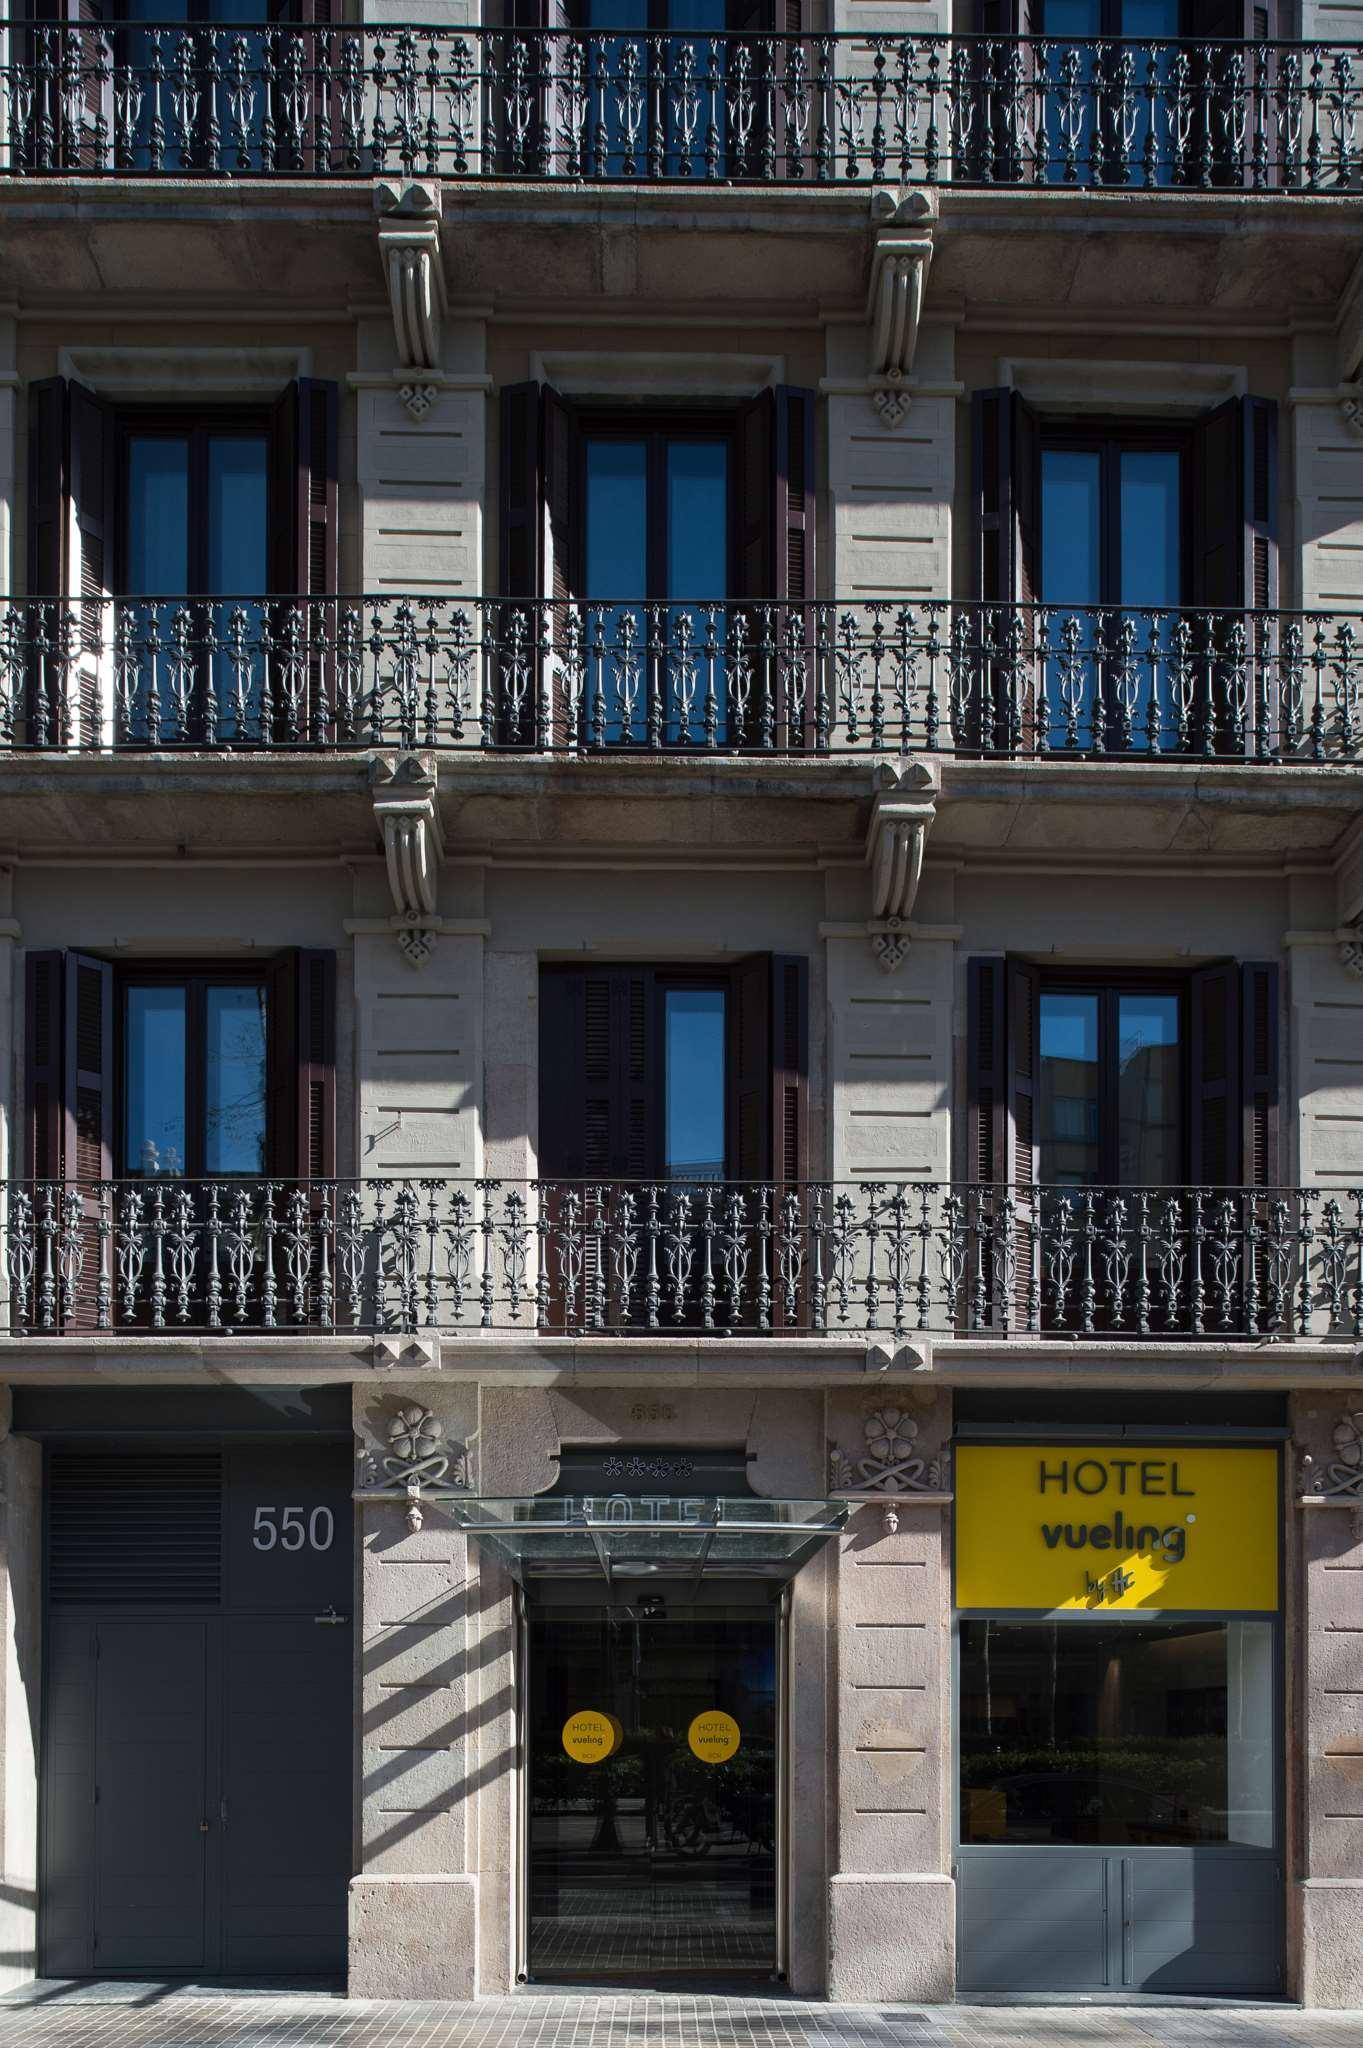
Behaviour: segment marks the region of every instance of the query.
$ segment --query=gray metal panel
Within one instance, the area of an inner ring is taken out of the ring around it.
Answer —
[[[962,1848],[958,1853],[959,1960],[958,1987],[962,1992],[1101,1991],[1115,1988],[1111,1906],[1115,1903],[1108,1855],[1100,1850],[1056,1850],[1011,1846]]]
[[[1121,1859],[1125,1934],[1125,1979],[1129,1987],[1151,1993],[1200,1994],[1222,1997],[1269,1995],[1282,1992],[1283,1903],[1281,1867],[1272,1851],[1226,1848],[1147,1851]]]
[[[181,1971],[203,1968],[205,1961],[205,1886],[207,1797],[205,1743],[207,1624],[197,1620],[100,1620],[96,1680],[95,1966],[98,1970]]]
[[[94,1621],[54,1615],[48,1621],[43,1770],[43,1880],[41,1938],[41,1973],[54,1977],[77,1976],[93,1971],[93,1887],[94,1883],[96,1650]]]
[[[352,1860],[351,1806],[352,1630],[347,1627],[317,1626],[310,1615],[228,1620],[226,1628],[222,1859],[222,1969],[228,1974],[333,1974],[344,1973],[347,1943],[347,1892]]]

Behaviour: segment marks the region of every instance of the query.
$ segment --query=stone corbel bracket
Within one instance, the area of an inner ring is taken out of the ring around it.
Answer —
[[[1301,1453],[1298,1470],[1299,1483],[1298,1504],[1300,1508],[1347,1508],[1352,1510],[1355,1536],[1363,1535],[1363,1409],[1342,1413],[1332,1432],[1333,1460],[1319,1460],[1308,1450]]]
[[[1345,929],[1345,935],[1340,938],[1338,944],[1338,958],[1342,967],[1356,977],[1363,978],[1363,920]]]
[[[910,411],[911,399],[906,383],[912,373],[929,268],[933,252],[932,229],[939,213],[936,193],[919,189],[903,191],[897,196],[882,189],[871,196],[872,242],[866,308],[869,377],[868,385],[872,406],[887,429],[899,425]]]
[[[418,422],[429,413],[438,398],[443,320],[448,306],[441,242],[441,194],[438,185],[417,181],[380,181],[375,190],[379,252],[389,296],[394,329],[401,402]]]
[[[871,873],[871,913],[867,931],[873,953],[884,972],[894,972],[909,953],[908,925],[921,878],[928,832],[935,816],[935,801],[941,779],[935,765],[917,760],[900,767],[883,764],[877,772],[878,786],[873,800],[865,847],[865,859]]]
[[[443,924],[438,912],[438,871],[445,854],[434,767],[417,755],[409,755],[395,759],[379,757],[371,765],[371,788],[375,819],[383,844],[394,911],[390,921],[401,950],[411,965],[419,968],[431,956]]]

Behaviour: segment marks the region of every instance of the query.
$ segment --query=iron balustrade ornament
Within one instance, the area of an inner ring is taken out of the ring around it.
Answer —
[[[0,606],[0,750],[190,750],[232,754],[279,749],[445,751],[576,756],[598,752],[893,757],[911,753],[1049,759],[1319,763],[1363,758],[1363,613],[997,605],[967,600],[623,603],[401,596],[291,600],[251,596],[214,598],[22,599]]]
[[[755,1183],[528,1181],[381,1178],[358,1180],[11,1181],[3,1185],[4,1322],[13,1334],[206,1332],[440,1334],[442,1347],[491,1331],[591,1336],[818,1335],[859,1341],[924,1332],[1004,1338],[1363,1339],[1363,1188],[1034,1187],[894,1181]]]
[[[423,1498],[436,1501],[467,1494],[470,1486],[468,1450],[446,1442],[432,1409],[418,1404],[398,1405],[390,1418],[387,1435],[389,1450],[380,1463],[369,1451],[361,1455],[357,1500],[401,1500],[407,1503],[406,1524],[414,1535],[424,1526]]]
[[[584,181],[1114,187],[1150,191],[1230,189],[1311,194],[1356,191],[1363,175],[1363,48],[1338,43],[847,34],[688,34],[261,23],[19,23],[0,73],[5,108],[0,175],[520,179]]]

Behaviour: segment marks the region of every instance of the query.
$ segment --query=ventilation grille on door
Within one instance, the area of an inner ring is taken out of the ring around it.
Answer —
[[[49,1457],[48,1556],[49,1596],[53,1605],[216,1605],[221,1597],[222,1536],[222,1455],[220,1449],[127,1445],[96,1449],[53,1447]]]

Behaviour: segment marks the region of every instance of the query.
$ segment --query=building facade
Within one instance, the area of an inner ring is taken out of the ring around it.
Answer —
[[[1024,1995],[1363,1998],[1363,719],[1363,6],[1060,0],[513,6],[484,19],[464,0],[240,11],[208,1],[177,26],[138,9],[46,9],[5,29],[0,167],[0,1139],[2,1324],[0,1976],[342,1976],[355,1995],[475,1998],[531,1981],[782,1979],[804,1994],[871,2001]]]

